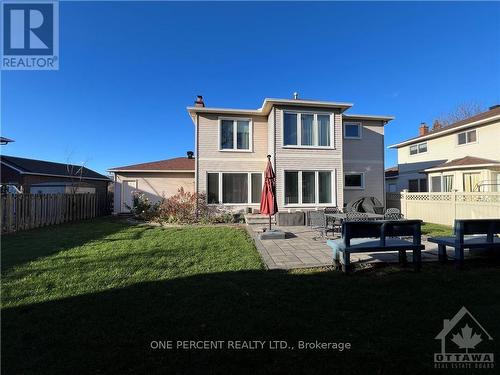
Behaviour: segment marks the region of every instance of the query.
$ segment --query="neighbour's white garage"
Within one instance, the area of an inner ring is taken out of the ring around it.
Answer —
[[[195,160],[192,153],[188,151],[188,156],[177,158],[132,165],[113,168],[108,170],[114,175],[114,213],[116,214],[129,212],[133,202],[133,194],[136,192],[144,193],[153,203],[176,194],[181,187],[186,191],[194,192],[195,168]]]

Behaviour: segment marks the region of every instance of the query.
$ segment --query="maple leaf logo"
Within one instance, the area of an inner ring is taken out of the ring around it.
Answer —
[[[471,326],[470,328],[467,323],[466,326],[461,329],[461,333],[454,334],[451,340],[461,349],[466,349],[467,354],[469,349],[474,349],[476,345],[483,341],[480,334],[475,333],[473,334]]]

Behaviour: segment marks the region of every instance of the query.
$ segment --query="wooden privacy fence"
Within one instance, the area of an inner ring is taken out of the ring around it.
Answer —
[[[386,200],[386,205],[388,208],[392,207],[399,208],[404,216],[409,219],[420,219],[426,222],[448,225],[453,225],[455,219],[477,219],[500,218],[500,192],[457,192],[435,193],[426,192],[424,193],[411,193],[404,191],[400,193],[387,193]]]
[[[109,202],[105,193],[87,193],[85,194],[5,194],[1,196],[0,206],[1,218],[1,229],[2,233],[14,232],[21,230],[26,230],[39,227],[92,218],[109,214]]]

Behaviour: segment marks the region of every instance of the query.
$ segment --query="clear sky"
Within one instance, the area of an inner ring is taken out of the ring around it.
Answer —
[[[246,108],[258,108],[265,97],[290,98],[295,90],[303,98],[353,102],[352,113],[393,115],[397,118],[386,127],[386,145],[414,136],[421,121],[431,122],[438,116],[451,110],[459,103],[472,101],[487,107],[500,102],[500,3],[393,3],[259,3],[61,2],[60,7],[60,71],[3,71],[1,79],[1,115],[2,135],[17,141],[1,148],[4,154],[55,161],[81,163],[100,172],[111,167],[181,156],[194,148],[193,126],[185,108],[192,104],[197,94],[203,95],[208,106]],[[386,166],[396,164],[396,151],[386,150]]]

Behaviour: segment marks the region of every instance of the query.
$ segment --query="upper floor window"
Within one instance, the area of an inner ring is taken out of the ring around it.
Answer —
[[[361,123],[357,122],[344,122],[344,138],[353,139],[360,139],[361,137]]]
[[[220,150],[227,151],[251,151],[252,128],[250,120],[246,119],[220,119],[219,140],[219,144]]]
[[[412,145],[410,147],[410,155],[414,155],[416,154],[423,153],[427,152],[427,142],[423,142],[418,144]]]
[[[476,130],[471,130],[469,131],[463,132],[458,134],[457,136],[458,138],[458,145],[461,145],[469,143],[475,143],[477,140]]]
[[[284,146],[325,147],[329,147],[331,143],[331,127],[330,114],[299,113],[291,112],[284,112],[283,139]]]

